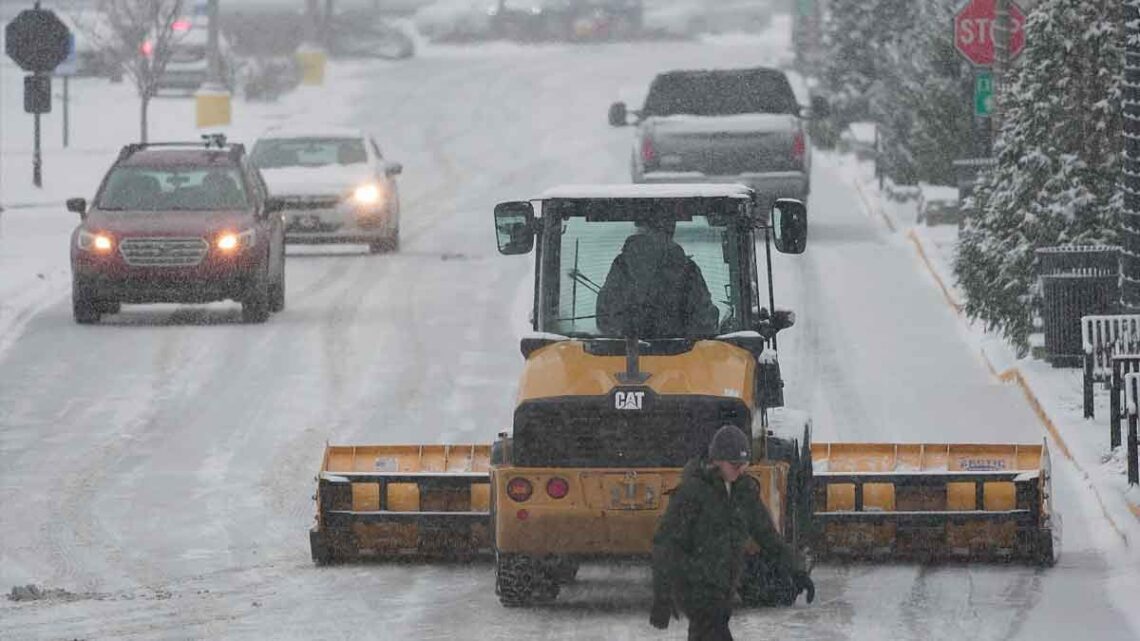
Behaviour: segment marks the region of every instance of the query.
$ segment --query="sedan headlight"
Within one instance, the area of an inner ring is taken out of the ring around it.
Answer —
[[[93,233],[82,230],[78,233],[77,242],[77,246],[80,250],[103,254],[110,253],[114,247],[114,240],[110,235],[101,233]]]
[[[381,190],[378,185],[370,183],[359,186],[353,191],[353,201],[359,205],[377,205],[381,200],[383,195]]]
[[[253,247],[256,241],[255,229],[249,229],[244,231],[236,233],[232,232],[225,232],[219,235],[216,240],[215,245],[219,250],[229,253],[247,249]]]

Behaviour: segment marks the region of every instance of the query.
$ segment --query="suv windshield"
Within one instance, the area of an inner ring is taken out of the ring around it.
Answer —
[[[246,209],[250,205],[240,171],[232,167],[179,167],[159,168],[126,166],[114,168],[98,200],[98,208],[105,210],[142,210],[146,211],[175,210],[208,211]]]
[[[651,85],[644,108],[645,116],[666,116],[682,114],[707,116],[734,115],[751,113],[798,114],[799,108],[790,84],[782,72],[775,70],[676,72],[658,75]]]
[[[593,221],[581,216],[566,217],[554,242],[560,245],[557,261],[557,282],[549,272],[542,285],[544,289],[558,288],[547,300],[556,307],[547,311],[543,330],[564,335],[587,337],[619,337],[631,332],[643,338],[666,338],[704,336],[737,329],[736,320],[740,317],[741,281],[737,276],[740,234],[735,225],[728,224],[725,217],[694,215],[691,219],[663,224],[617,220]],[[548,273],[555,265],[547,264]]]
[[[290,167],[312,167],[336,164],[343,165],[363,163],[367,162],[367,154],[362,140],[358,138],[295,138],[291,139],[267,139],[256,142],[251,158],[254,165],[263,169]]]

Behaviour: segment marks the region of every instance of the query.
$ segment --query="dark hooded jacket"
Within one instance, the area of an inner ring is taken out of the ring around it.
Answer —
[[[687,464],[682,473],[682,481],[671,498],[654,537],[653,558],[653,580],[656,599],[667,599],[677,595],[684,610],[690,612],[730,601],[739,582],[744,562],[744,547],[750,538],[760,547],[760,553],[789,575],[797,566],[795,553],[774,527],[769,511],[760,500],[758,482],[744,474],[733,484],[730,496],[717,469],[702,459],[695,459]]]
[[[599,293],[597,304],[598,326],[604,335],[625,336],[631,331],[641,338],[675,338],[716,333],[720,313],[713,303],[706,283],[699,268],[692,259],[685,255],[683,248],[666,236],[655,234],[635,234],[627,239],[620,254],[615,258]]]

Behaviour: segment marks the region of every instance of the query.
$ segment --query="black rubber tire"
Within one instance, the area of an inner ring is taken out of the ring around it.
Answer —
[[[575,582],[581,565],[576,561],[564,559],[556,564],[552,569],[552,579],[559,585],[565,585]]]
[[[102,313],[98,302],[89,296],[77,285],[73,283],[72,302],[73,316],[75,323],[84,325],[91,324],[95,324],[100,321]]]
[[[324,566],[332,564],[335,559],[331,547],[328,543],[327,539],[314,527],[310,532],[310,542],[311,556],[314,563],[319,566]]]
[[[111,315],[121,313],[121,303],[117,301],[99,301],[97,304],[100,313]]]
[[[241,303],[242,309],[242,319],[244,323],[259,324],[267,321],[270,314],[270,297],[269,284],[264,276],[257,276],[249,286]]]
[[[496,562],[495,566],[496,576],[495,591],[504,607],[520,607],[539,602],[552,601],[557,597],[560,587],[543,566],[533,558],[520,555],[506,555],[496,552]]]
[[[283,263],[279,275],[275,282],[269,287],[269,311],[275,313],[283,311],[286,305],[285,290],[285,269]]]
[[[776,569],[770,562],[759,556],[749,555],[746,560],[744,572],[738,590],[743,604],[750,607],[763,606],[789,606],[795,603],[797,594],[791,575]]]

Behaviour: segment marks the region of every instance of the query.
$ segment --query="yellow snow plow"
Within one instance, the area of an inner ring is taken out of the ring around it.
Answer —
[[[1046,445],[893,444],[838,443],[812,443],[811,454],[813,463],[814,549],[817,556],[877,559],[1026,561],[1052,566],[1054,555],[1049,452]]]
[[[491,446],[487,445],[353,446],[328,445],[317,481],[317,522],[310,533],[311,556],[318,563],[373,557],[388,558],[407,556],[473,556],[490,551],[490,478],[488,472]]]
[[[687,462],[706,453],[713,433],[724,424],[734,424],[752,439],[750,468],[777,530],[798,553],[815,558],[1015,560],[1049,564],[1054,557],[1049,454],[1044,445],[968,445],[812,443],[809,419],[786,409],[775,339],[795,324],[795,315],[774,305],[771,250],[795,256],[806,248],[807,212],[799,201],[777,200],[770,211],[758,212],[756,193],[739,185],[607,185],[558,187],[540,197],[541,217],[530,201],[502,203],[494,211],[500,252],[509,255],[537,251],[532,330],[520,343],[523,360],[513,416],[504,417],[493,444],[327,446],[318,478],[316,523],[309,536],[316,563],[365,558],[494,556],[496,593],[505,606],[553,600],[583,560],[649,559],[653,533]],[[666,232],[702,275],[700,283],[678,283],[657,297],[603,296],[625,247]],[[759,554],[750,554],[738,595],[747,605],[795,602],[789,580]],[[696,292],[688,327],[679,331],[665,324],[677,292]],[[767,292],[763,292],[759,262],[767,264]],[[667,313],[644,314],[652,302]]]

